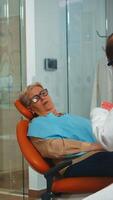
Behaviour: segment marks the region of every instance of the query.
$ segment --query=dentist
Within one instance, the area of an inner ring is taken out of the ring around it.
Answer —
[[[93,131],[94,134],[98,142],[108,151],[113,151],[113,103],[108,103],[108,107],[107,109],[105,105],[102,105],[102,108],[94,108],[90,114],[92,123]],[[106,47],[106,54],[108,61],[108,67],[111,67],[112,78],[113,76],[113,33],[107,38]],[[104,80],[103,81],[104,83]]]

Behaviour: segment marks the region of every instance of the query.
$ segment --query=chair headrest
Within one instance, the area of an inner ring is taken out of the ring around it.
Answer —
[[[17,99],[14,103],[15,106],[19,112],[23,115],[24,115],[24,117],[28,118],[30,120],[34,117],[32,113],[25,107],[21,104],[21,102]]]

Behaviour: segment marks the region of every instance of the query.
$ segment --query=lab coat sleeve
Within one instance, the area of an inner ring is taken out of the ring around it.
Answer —
[[[97,141],[98,142],[108,151],[113,151],[113,108],[111,111],[105,110],[107,109],[100,108],[96,107],[98,108],[93,109],[90,114],[91,119],[92,123],[92,127],[94,136],[96,137]]]
[[[92,90],[91,108],[92,109],[98,106],[100,106],[101,102],[107,100],[105,101],[113,102],[113,67],[106,67],[107,65],[107,60],[105,56],[99,61],[99,62],[95,70],[95,77]]]
[[[104,129],[103,133],[101,137],[101,139],[103,142],[105,146],[106,150],[111,151],[113,151],[113,108],[109,113],[105,121],[103,129]]]

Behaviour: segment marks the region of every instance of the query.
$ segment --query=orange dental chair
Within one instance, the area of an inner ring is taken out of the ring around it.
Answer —
[[[18,111],[26,117],[28,119],[23,119],[18,122],[16,131],[18,143],[20,147],[20,149],[24,157],[28,162],[31,167],[38,172],[44,175],[45,178],[47,182],[47,185],[46,192],[42,194],[41,199],[44,200],[52,200],[55,196],[55,194],[62,193],[92,193],[97,191],[103,188],[112,183],[113,183],[113,177],[80,177],[66,178],[62,177],[62,176],[58,178],[58,171],[63,168],[72,164],[72,159],[67,159],[63,161],[52,167],[51,166],[47,160],[43,158],[36,148],[34,147],[29,138],[27,135],[28,126],[29,122],[33,117],[32,113],[25,108],[19,101],[20,100],[15,100],[15,105]]]

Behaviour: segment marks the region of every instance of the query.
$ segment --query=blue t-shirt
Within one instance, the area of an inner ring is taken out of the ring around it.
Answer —
[[[92,132],[92,128],[90,120],[87,119],[79,116],[67,114],[62,115],[58,117],[51,113],[47,114],[49,115],[44,116],[40,116],[35,118],[29,123],[28,136],[36,137],[44,139],[61,139],[59,138],[69,139],[87,142],[96,142],[96,140],[93,135]]]

